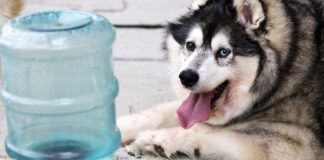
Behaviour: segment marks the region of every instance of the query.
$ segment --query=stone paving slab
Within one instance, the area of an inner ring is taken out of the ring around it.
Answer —
[[[23,13],[27,13],[51,9],[77,9],[97,12],[105,16],[111,20],[113,24],[130,25],[155,25],[164,24],[168,21],[174,20],[174,18],[184,13],[191,4],[192,0],[26,0],[26,5],[25,9]]]
[[[166,55],[162,50],[162,38],[164,35],[164,29],[117,29],[117,37],[116,42],[114,45],[114,54],[115,60],[155,60],[161,61],[166,59]]]
[[[139,160],[139,159],[133,156],[128,155],[128,154],[125,150],[124,148],[120,148],[115,154],[114,160]],[[145,154],[147,155],[143,155],[140,159],[141,160],[167,160],[164,158],[157,157],[154,155]]]
[[[124,115],[129,113],[129,109],[133,112],[138,112],[153,106],[173,100],[174,100],[173,91],[170,82],[169,77],[168,66],[167,62],[148,62],[136,61],[132,62],[126,61],[115,61],[115,72],[120,84],[120,93],[117,98],[117,102],[116,107],[118,116]]]
[[[192,0],[127,0],[127,7],[125,11],[112,13],[113,12],[102,12],[100,13],[109,18],[113,23],[120,24],[144,24],[151,25],[164,24],[168,21],[172,21],[175,18],[187,11],[187,6],[191,5]]]
[[[27,13],[46,10],[55,9],[74,9],[90,11],[103,12],[120,12],[125,10],[125,6],[126,6],[125,2],[122,0],[25,0],[25,7],[23,11],[23,13]]]

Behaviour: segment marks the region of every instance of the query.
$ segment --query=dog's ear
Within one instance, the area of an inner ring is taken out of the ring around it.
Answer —
[[[186,27],[181,23],[183,22],[177,22],[173,23],[169,23],[167,28],[168,31],[178,43],[183,45],[184,44],[189,33],[190,29]]]
[[[258,0],[234,0],[234,6],[236,9],[237,15],[237,19],[239,23],[240,23],[248,29],[250,29],[254,30],[259,28],[261,24],[265,19],[265,16],[263,8],[261,2]]]

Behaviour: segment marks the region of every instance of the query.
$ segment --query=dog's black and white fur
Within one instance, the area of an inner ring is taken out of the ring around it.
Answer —
[[[179,101],[164,104],[143,112],[118,119],[118,125],[122,132],[124,142],[135,140],[127,149],[134,154],[151,152],[161,157],[176,159],[181,155],[194,159],[237,160],[323,160],[324,130],[324,67],[324,45],[323,41],[324,33],[324,2],[320,0],[196,0],[188,13],[167,27],[166,47],[170,55],[171,68],[173,75],[172,79],[179,97]],[[210,118],[205,121],[195,124],[191,129],[183,129],[179,124],[177,110],[186,96],[194,94],[200,96],[206,93],[212,93]]]

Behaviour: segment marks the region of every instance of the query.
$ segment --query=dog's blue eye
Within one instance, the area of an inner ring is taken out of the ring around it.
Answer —
[[[187,42],[186,45],[186,49],[191,52],[193,52],[196,48],[196,46],[194,42]]]
[[[218,50],[216,54],[218,55],[216,55],[218,59],[219,58],[225,58],[227,57],[231,54],[231,50],[223,48],[222,48]]]

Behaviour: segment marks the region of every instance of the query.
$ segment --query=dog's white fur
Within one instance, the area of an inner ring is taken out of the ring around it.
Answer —
[[[258,64],[258,59],[249,57],[250,58],[240,57],[236,57],[237,66],[242,66],[236,68],[238,69],[232,72],[238,72],[231,75],[237,76],[233,77],[230,85],[234,85],[229,87],[229,88],[234,90],[229,92],[236,95],[232,95],[234,96],[227,97],[227,99],[232,98],[231,100],[226,100],[231,103],[224,102],[223,94],[218,101],[216,106],[221,106],[216,112],[212,113],[211,118],[206,122],[213,125],[223,125],[232,119],[236,117],[246,111],[254,99],[253,95],[250,93],[250,89],[254,82],[256,76],[256,72]],[[251,76],[245,76],[249,74]]]
[[[196,126],[189,130],[184,130],[178,127],[159,130],[153,131],[145,131],[140,133],[141,136],[136,139],[135,143],[142,145],[138,147],[143,148],[153,153],[155,152],[154,147],[155,144],[161,144],[161,147],[164,148],[164,152],[167,157],[171,157],[175,153],[181,149],[181,152],[186,153],[191,159],[196,159],[193,150],[195,148],[199,148],[205,159],[216,159],[215,154],[223,155],[222,154],[232,155],[231,159],[250,160],[259,160],[264,159],[262,153],[254,152],[250,152],[253,151],[258,150],[252,142],[245,139],[241,137],[242,135],[237,134],[233,132],[219,129],[221,130],[215,132],[215,129],[207,126],[200,126]]]
[[[234,55],[230,55],[225,59],[219,60],[218,63],[221,65],[217,65],[217,63],[214,56],[214,51],[216,51],[220,48],[224,47],[225,48],[231,48],[229,44],[228,45],[228,40],[227,36],[223,33],[217,33],[219,34],[215,35],[212,41],[212,47],[213,51],[210,51],[209,55],[205,55],[209,57],[202,63],[200,68],[198,69],[198,73],[200,78],[198,83],[195,88],[196,88],[196,91],[201,92],[209,92],[214,89],[223,82],[227,80],[231,75],[232,73],[229,67],[223,67],[226,66],[228,61],[232,59]],[[209,80],[214,79],[213,82]],[[215,77],[219,77],[220,78],[215,78]],[[223,75],[221,76],[218,75]]]

